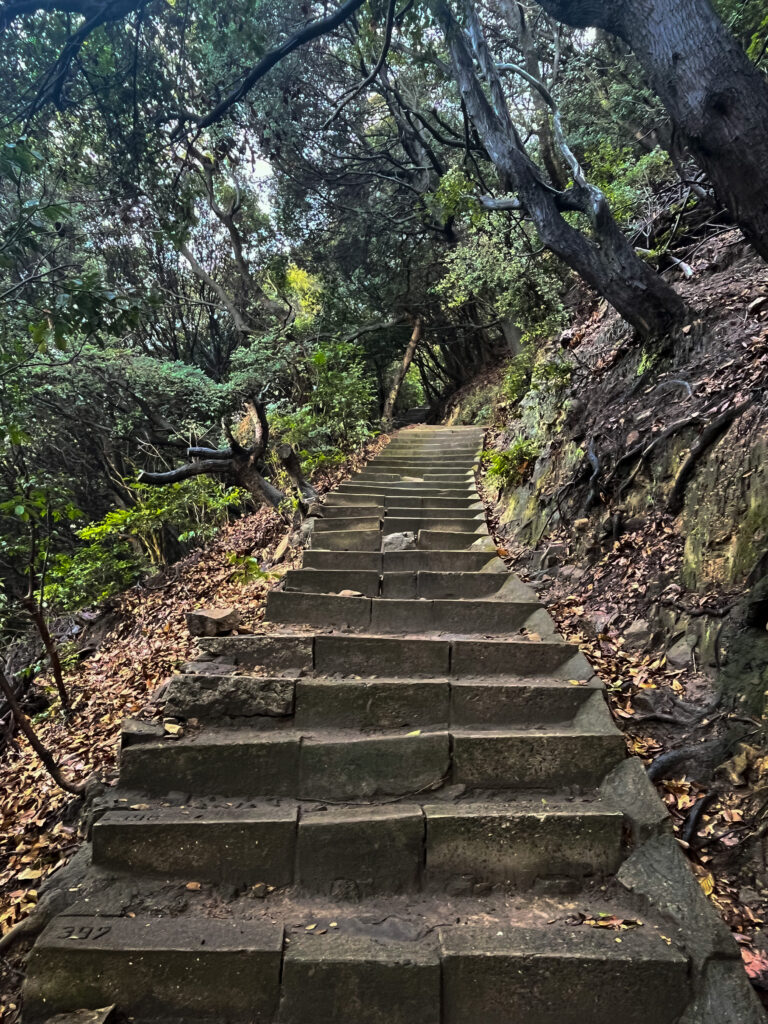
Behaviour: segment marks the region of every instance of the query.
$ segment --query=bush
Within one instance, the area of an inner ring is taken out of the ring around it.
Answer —
[[[237,488],[226,488],[215,481],[203,476],[161,488],[135,484],[133,488],[137,501],[132,508],[111,510],[102,519],[89,524],[78,531],[78,538],[87,543],[72,554],[59,554],[54,560],[48,575],[45,590],[45,602],[61,611],[72,610],[100,602],[133,584],[150,569],[168,562],[166,548],[169,537],[180,545],[191,547],[209,540],[248,499],[247,493]]]
[[[296,408],[290,408],[286,402],[277,403],[270,411],[271,428],[275,442],[286,442],[298,448],[306,471],[340,460],[349,452],[359,447],[374,434],[371,425],[374,408],[374,388],[356,347],[348,343],[337,342],[321,346],[312,354],[307,368],[310,384],[305,402]]]

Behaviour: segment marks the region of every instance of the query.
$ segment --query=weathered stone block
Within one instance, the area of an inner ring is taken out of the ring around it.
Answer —
[[[121,781],[126,787],[160,795],[174,791],[202,795],[295,796],[298,781],[299,739],[297,735],[283,733],[269,734],[242,729],[217,732],[210,731],[193,738],[129,747],[121,754]]]
[[[370,738],[355,736],[336,740],[305,738],[301,749],[300,798],[309,800],[370,798],[379,795],[403,795],[422,791],[431,786],[438,786],[448,773],[450,761],[449,738],[446,732]]]
[[[282,951],[282,926],[271,922],[237,922],[200,917],[152,918],[95,918],[59,916],[46,928],[31,956],[29,977],[24,992],[25,1021],[36,1024],[59,1012],[116,1003],[132,1017],[207,1018],[215,1006],[218,1019],[248,1020],[265,1024],[272,1021],[278,1002]]]
[[[349,808],[334,808],[302,814],[298,835],[296,880],[298,885],[313,892],[330,893],[340,885],[358,898],[378,893],[396,893],[418,889],[424,853],[424,818],[420,806],[398,805]]]
[[[393,942],[379,943],[369,937],[330,933],[322,936],[292,936],[286,953],[283,974],[283,990],[279,1018],[280,1024],[307,1024],[311,1021],[326,1021],[340,1024],[440,1024],[440,961],[435,945],[427,942]]]
[[[593,805],[577,804],[572,807],[554,806],[520,809],[493,804],[429,804],[424,807],[427,825],[427,873],[429,881],[446,883],[457,877],[517,887],[529,887],[535,879],[556,876],[579,878],[589,874],[606,875],[618,868],[621,858],[622,814]]]
[[[301,729],[334,728],[339,729],[410,729],[441,726],[447,729],[449,713],[449,688],[447,680],[382,680],[349,679],[335,680],[308,678],[298,680],[296,686],[296,728]]]
[[[210,676],[189,674],[172,677],[166,693],[166,713],[173,716],[211,721],[222,718],[283,717],[290,715],[293,710],[295,682],[291,679],[271,678],[243,675]]]
[[[455,782],[478,788],[554,788],[562,786],[596,787],[625,755],[624,739],[619,732],[605,734],[552,729],[545,732],[529,730],[496,733],[453,730],[453,770]]]
[[[194,636],[215,636],[227,633],[236,628],[240,622],[240,612],[234,608],[205,608],[186,613],[186,621],[188,630]]]
[[[95,824],[93,830],[93,862],[98,866],[117,870],[239,885],[260,882],[279,887],[292,884],[297,824],[296,805],[283,807],[201,809],[193,807],[151,809],[144,811],[109,811]]]
[[[625,1024],[674,1024],[688,1001],[687,961],[681,954],[666,945],[657,934],[646,935],[640,930],[622,933],[618,944],[614,932],[588,928],[574,929],[535,929],[510,927],[499,934],[476,928],[443,929],[440,934],[443,969],[443,1024],[510,1024],[518,1021],[533,1024]]]

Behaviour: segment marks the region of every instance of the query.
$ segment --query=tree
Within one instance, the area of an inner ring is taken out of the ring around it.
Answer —
[[[688,314],[684,300],[649,267],[639,259],[613,217],[604,194],[588,182],[563,137],[555,109],[555,123],[560,145],[574,177],[574,186],[562,192],[549,185],[528,154],[510,114],[497,67],[491,55],[473,2],[467,2],[467,32],[462,29],[445,0],[435,0],[433,6],[450,50],[454,75],[473,121],[503,182],[517,194],[513,200],[486,204],[493,209],[505,208],[520,209],[532,219],[542,243],[560,258],[615,307],[622,316],[644,335],[661,336],[684,321]],[[583,214],[589,223],[593,237],[579,230],[563,216],[569,212]],[[491,100],[487,97],[475,66],[475,59],[490,90]]]
[[[253,436],[253,443],[247,447],[239,443],[231,429],[227,428],[230,447],[221,449],[189,447],[186,454],[191,461],[175,469],[162,472],[141,471],[138,482],[153,485],[161,485],[178,482],[201,474],[219,476],[230,475],[236,484],[249,492],[258,504],[265,503],[277,508],[286,501],[286,495],[263,476],[264,462],[269,444],[269,425],[263,404],[252,398],[245,404]],[[295,484],[302,498],[316,497],[316,492],[304,478],[292,448],[288,445],[281,445],[279,450],[289,476]]]
[[[744,234],[765,260],[768,256],[768,83],[725,27],[708,0],[619,0],[607,3],[596,0],[539,0],[540,5],[552,16],[573,27],[598,27],[621,38],[633,50],[695,159],[708,174],[720,198],[727,207]],[[507,6],[516,0],[501,0]]]

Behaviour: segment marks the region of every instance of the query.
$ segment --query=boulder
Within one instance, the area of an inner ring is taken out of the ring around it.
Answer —
[[[237,627],[240,621],[240,612],[236,609],[229,607],[227,608],[210,608],[200,609],[187,613],[186,619],[189,632],[194,636],[216,636],[230,632]]]

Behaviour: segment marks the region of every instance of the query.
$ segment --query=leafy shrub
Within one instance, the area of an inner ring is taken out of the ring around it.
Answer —
[[[572,365],[563,359],[554,359],[549,361],[536,363],[531,375],[531,390],[546,390],[553,391],[567,387],[570,382],[573,371]]]
[[[538,445],[534,441],[524,438],[518,438],[507,451],[487,450],[482,454],[488,468],[488,477],[490,481],[503,489],[519,486],[529,478],[533,471],[534,464],[540,452]]]
[[[84,607],[101,601],[133,584],[152,567],[166,563],[166,535],[168,531],[182,545],[193,546],[209,540],[248,499],[247,493],[237,488],[226,488],[210,478],[198,477],[161,488],[138,484],[132,486],[137,500],[132,508],[111,510],[100,520],[91,523],[79,530],[77,536],[87,543],[72,554],[62,553],[55,557],[47,578],[45,597],[47,604],[63,611]]]
[[[338,460],[373,436],[371,426],[374,402],[374,389],[357,347],[345,342],[334,342],[320,347],[311,355],[306,368],[309,380],[304,402],[294,409],[285,402],[278,403],[269,411],[272,431],[276,441],[283,441],[298,447],[306,471]]]

